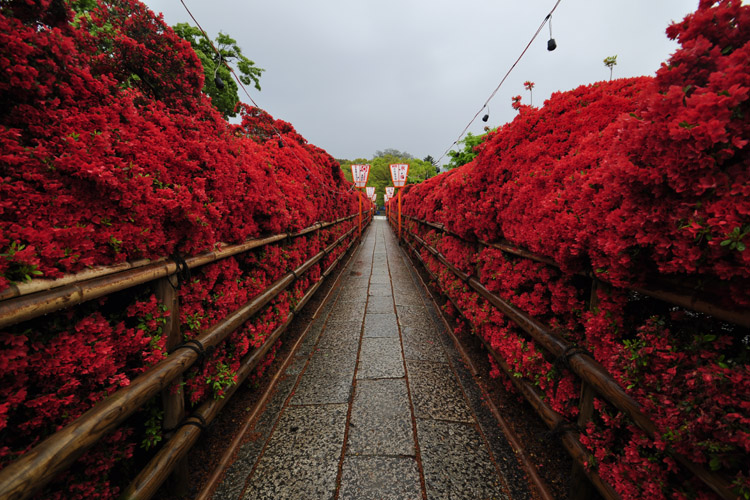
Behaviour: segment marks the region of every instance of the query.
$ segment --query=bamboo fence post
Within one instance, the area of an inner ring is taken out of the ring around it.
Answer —
[[[179,295],[176,288],[177,278],[173,275],[161,279],[156,282],[156,298],[166,307],[169,314],[167,321],[163,328],[163,334],[167,335],[166,348],[169,353],[182,342],[182,335],[180,327]],[[176,429],[185,417],[185,403],[182,385],[183,378],[180,373],[161,393],[162,402],[164,413],[162,425],[165,440],[169,440],[174,434]],[[188,494],[188,483],[189,471],[187,458],[183,458],[177,462],[174,470],[169,479],[170,489],[177,495],[183,496]]]
[[[593,498],[594,492],[590,482],[587,479],[585,470],[579,462],[574,462],[571,474],[571,482],[570,497],[579,500],[588,500]],[[577,421],[577,425],[580,430],[584,430],[588,423],[593,417],[594,407],[593,403],[595,392],[591,385],[581,379],[581,392],[579,400],[579,415]],[[598,295],[597,291],[600,285],[599,280],[592,277],[591,284],[589,306],[589,311],[594,311],[598,306]]]

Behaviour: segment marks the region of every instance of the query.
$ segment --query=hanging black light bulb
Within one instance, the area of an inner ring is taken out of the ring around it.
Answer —
[[[219,90],[223,90],[225,87],[225,85],[220,76],[216,75],[214,79],[215,84],[216,86]]]
[[[554,51],[557,47],[556,41],[555,40],[552,36],[551,21],[551,13],[548,17],[549,21],[549,25],[550,37],[547,44],[547,50],[550,51]]]
[[[482,117],[482,120],[483,122],[487,122],[489,118],[489,114],[488,113],[486,114]]]
[[[223,60],[224,59],[220,59],[215,68],[214,77],[214,83],[218,90],[222,90],[226,87],[223,81],[218,74],[219,65],[221,65]]]

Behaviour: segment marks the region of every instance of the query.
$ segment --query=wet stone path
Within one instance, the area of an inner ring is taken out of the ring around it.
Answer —
[[[253,430],[253,440],[244,445],[215,494],[213,499],[483,499],[530,498],[526,483],[509,446],[488,410],[481,403],[481,394],[439,322],[431,302],[427,301],[386,221],[378,217],[364,234],[364,239],[327,303],[318,313],[286,373]]]

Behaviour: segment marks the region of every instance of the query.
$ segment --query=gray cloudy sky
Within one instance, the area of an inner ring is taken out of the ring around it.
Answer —
[[[449,148],[511,67],[556,0],[264,0],[184,0],[211,38],[221,31],[233,36],[250,59],[266,70],[261,79],[262,92],[248,87],[257,104],[275,117],[290,122],[307,140],[340,159],[370,158],[377,149],[396,148],[420,158],[430,155],[437,159]],[[546,26],[490,103],[488,124],[494,127],[514,119],[510,97],[521,94],[525,103],[529,103],[529,94],[522,85],[526,79],[536,83],[532,97],[537,106],[553,92],[610,78],[602,59],[617,54],[615,77],[652,75],[677,46],[664,35],[667,25],[697,8],[698,0],[562,0],[552,17],[552,34],[559,46],[553,53],[546,50],[550,29]],[[179,0],[145,0],[150,9],[163,13],[167,23],[191,22]],[[482,134],[484,124],[478,118],[469,131]]]

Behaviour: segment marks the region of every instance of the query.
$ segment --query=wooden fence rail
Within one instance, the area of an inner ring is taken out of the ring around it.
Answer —
[[[201,357],[200,353],[220,343],[308,270],[332,252],[357,229],[353,226],[333,243],[298,267],[288,272],[264,291],[195,338],[181,345],[190,348],[179,348],[132,381],[130,385],[118,390],[0,471],[0,499],[25,499],[37,492],[104,436],[115,429],[132,414],[176,380]],[[143,264],[123,270],[121,265],[97,270],[98,275],[92,278],[90,273],[84,273],[86,280],[80,283],[65,276],[60,287],[47,282],[41,290],[17,288],[13,291],[14,297],[0,303],[0,328],[30,319],[98,297],[172,275],[179,271],[176,261],[167,259],[151,264]],[[170,439],[160,459],[146,469],[145,476],[141,474],[128,490],[136,497],[145,498],[153,494],[166,476],[166,471],[171,470],[195,442],[190,431],[194,426],[182,426]],[[288,238],[306,234],[350,220],[359,214],[355,214],[329,223],[318,223],[297,233],[269,236],[184,259],[189,268],[194,268]],[[203,405],[186,420],[178,409],[182,421],[213,419],[229,397],[217,403]],[[264,344],[245,359],[242,371],[245,378],[273,345]],[[282,326],[270,335],[278,338],[293,316],[293,311]],[[313,294],[307,292],[295,310],[299,310]],[[320,285],[325,274],[311,290]],[[370,210],[367,223],[373,217]]]
[[[633,291],[688,309],[706,314],[727,322],[750,328],[750,309],[734,309],[726,307],[717,300],[712,300],[705,298],[705,290],[696,287],[689,283],[674,279],[654,278],[647,285],[629,288]],[[478,240],[480,245],[497,249],[509,254],[525,258],[559,268],[558,264],[548,257],[540,256],[507,242],[489,242]],[[403,217],[440,231],[453,237],[466,241],[463,237],[445,228],[443,224],[438,224],[404,214]],[[600,275],[590,272],[582,274],[590,278],[596,278],[606,283],[606,275]]]
[[[428,251],[455,275],[525,331],[547,352],[556,359],[565,356],[568,360],[571,371],[579,377],[584,388],[591,387],[604,399],[626,415],[652,439],[658,429],[650,418],[641,411],[640,407],[602,366],[584,351],[577,349],[552,331],[511,304],[491,292],[475,277],[459,270],[448,261],[438,250],[430,245],[408,228],[404,233]],[[729,481],[717,474],[709,471],[672,450],[667,450],[673,458],[721,497],[727,499],[736,498]],[[518,388],[548,425],[553,424],[558,427],[563,418],[546,405],[541,398],[535,395],[533,386]],[[583,447],[575,435],[576,444],[570,441],[575,433],[565,433],[563,442],[574,460],[581,462],[588,454],[582,455],[580,451]],[[609,485],[589,477],[600,492],[607,498],[614,492]],[[501,361],[502,357],[486,342],[483,342],[495,360]],[[427,224],[421,220],[410,217],[410,219],[436,229],[445,230],[433,224]],[[501,368],[506,369],[505,363],[500,363]],[[517,379],[511,376],[509,378],[515,383]],[[410,248],[419,255],[410,243]],[[528,252],[521,256],[528,258]]]

